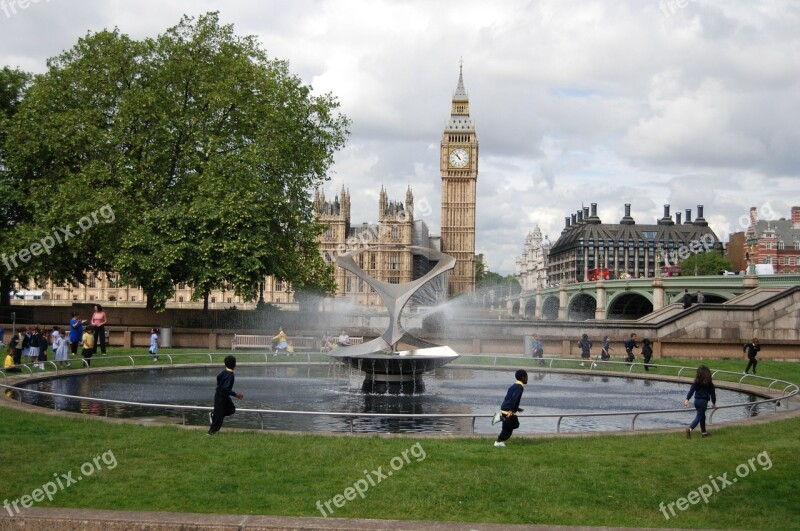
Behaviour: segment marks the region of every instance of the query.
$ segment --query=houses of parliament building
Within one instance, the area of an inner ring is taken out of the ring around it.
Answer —
[[[450,296],[473,292],[475,287],[475,227],[476,185],[478,170],[478,143],[474,123],[470,117],[469,100],[463,81],[463,72],[460,67],[457,86],[452,98],[450,116],[446,123],[440,145],[440,170],[442,185],[441,214],[441,236],[430,235],[426,222],[414,218],[414,196],[410,186],[401,200],[390,200],[387,191],[382,187],[379,195],[377,224],[352,223],[350,218],[351,200],[349,191],[344,187],[331,199],[321,190],[314,190],[313,204],[317,219],[325,228],[319,238],[320,250],[328,263],[334,263],[338,254],[359,249],[367,249],[356,255],[356,262],[369,276],[388,283],[405,283],[421,277],[433,267],[423,251],[411,250],[411,246],[439,249],[456,258],[455,269],[449,273],[447,291]],[[116,303],[122,305],[144,305],[145,297],[141,288],[117,284],[115,274],[88,272],[86,284],[72,285],[57,285],[49,281],[43,286],[19,289],[16,298],[79,302]],[[371,306],[382,305],[378,294],[356,276],[340,268],[334,268],[336,297],[344,297],[360,305]],[[273,277],[266,277],[263,287],[264,302],[281,305],[295,302],[291,284]],[[230,288],[225,290],[214,290],[209,295],[210,307],[222,308],[234,305],[241,308],[253,307],[256,302],[246,302]],[[194,307],[202,301],[191,301],[192,286],[178,284],[168,307]],[[443,286],[439,297],[445,297]]]

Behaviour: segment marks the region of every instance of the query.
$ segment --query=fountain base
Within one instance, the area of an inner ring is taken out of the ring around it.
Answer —
[[[365,373],[367,378],[374,381],[387,382],[420,381],[423,373],[442,366],[456,359],[459,355],[448,346],[438,346],[426,348],[388,352],[380,351],[358,354],[349,354],[344,350],[341,354],[334,351],[329,355]]]

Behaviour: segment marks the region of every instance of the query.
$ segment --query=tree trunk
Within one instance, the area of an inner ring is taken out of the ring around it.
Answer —
[[[203,310],[204,312],[208,312],[209,308],[209,293],[210,292],[206,291],[203,296]]]
[[[0,306],[10,306],[10,292],[13,285],[12,281],[10,277],[2,276],[0,279]]]

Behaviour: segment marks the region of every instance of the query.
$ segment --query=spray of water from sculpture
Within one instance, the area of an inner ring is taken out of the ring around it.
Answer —
[[[434,249],[410,246],[410,250],[421,254],[430,261],[437,261],[436,265],[424,276],[411,282],[400,284],[392,284],[372,278],[356,264],[354,257],[367,249],[357,250],[337,256],[336,262],[339,267],[351,272],[363,280],[378,293],[389,313],[389,325],[382,335],[370,341],[357,345],[341,347],[331,352],[331,356],[365,373],[364,390],[375,392],[406,392],[409,383],[416,392],[422,390],[422,374],[456,359],[459,355],[448,346],[439,346],[413,336],[401,326],[400,315],[409,300],[432,279],[453,269],[456,262],[455,258]],[[401,350],[405,345],[410,348]]]

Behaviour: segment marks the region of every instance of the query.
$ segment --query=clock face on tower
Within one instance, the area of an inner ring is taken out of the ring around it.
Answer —
[[[465,149],[461,148],[456,148],[451,151],[449,155],[449,162],[452,167],[459,168],[463,168],[467,166],[469,162],[469,154]]]

